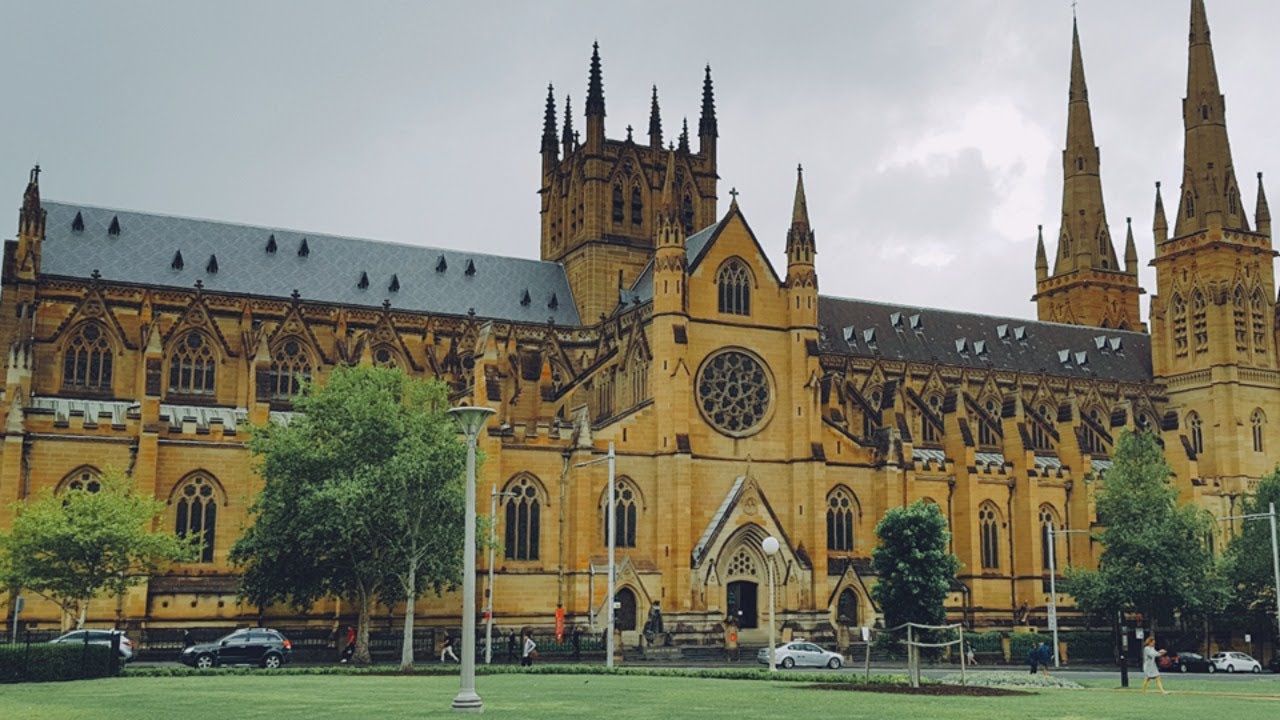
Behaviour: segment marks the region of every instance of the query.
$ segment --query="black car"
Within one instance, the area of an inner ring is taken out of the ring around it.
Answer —
[[[1267,669],[1274,673],[1280,673],[1280,654],[1276,654],[1267,662]]]
[[[233,665],[256,665],[264,668],[275,669],[290,661],[292,652],[292,643],[278,631],[262,628],[249,628],[236,631],[212,643],[194,645],[185,649],[180,659],[184,664],[201,669]]]
[[[1178,671],[1183,673],[1192,672],[1203,672],[1214,673],[1216,668],[1210,660],[1199,654],[1194,652],[1180,652],[1175,657],[1175,661]]]

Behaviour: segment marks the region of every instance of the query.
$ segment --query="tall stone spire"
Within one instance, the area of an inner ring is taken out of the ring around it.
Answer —
[[[1064,184],[1059,248],[1054,268],[1054,275],[1079,269],[1092,268],[1110,270],[1119,270],[1106,219],[1100,179],[1100,155],[1095,142],[1077,23],[1073,20],[1072,52],[1066,144],[1063,155]]]
[[[602,150],[605,138],[604,119],[606,114],[601,65],[598,42],[594,42],[589,74],[589,82],[585,107],[586,121],[586,145],[589,152],[598,152]]]
[[[23,203],[20,212],[19,235],[31,238],[41,238],[44,234],[46,211],[42,208],[39,187],[39,176],[41,172],[39,165],[35,165],[31,171],[29,177],[29,182],[24,192]]]
[[[574,148],[575,133],[573,129],[571,106],[571,97],[566,94],[565,109],[565,113],[561,143],[563,147],[563,153],[566,158],[571,154]]]
[[[663,141],[663,134],[657,88],[655,84],[652,89],[652,95],[648,133],[650,140],[650,145],[655,148],[661,148]]]
[[[1206,14],[1203,0],[1191,0],[1187,92],[1184,102],[1185,143],[1182,188],[1174,235],[1180,237],[1217,225],[1227,229],[1248,231],[1249,227],[1234,170],[1225,119],[1225,99],[1220,90]]]
[[[1155,184],[1156,190],[1155,208],[1154,212],[1153,229],[1154,238],[1157,245],[1168,239],[1168,225],[1161,193],[1161,184],[1158,180]]]
[[[810,225],[803,179],[803,167],[798,165],[796,187],[793,208],[792,223],[787,235],[786,247],[789,282],[796,277],[797,265],[813,266],[815,247],[815,237]],[[812,272],[806,269],[805,273]]]
[[[1035,263],[1036,279],[1039,281],[1046,279],[1048,275],[1048,266],[1046,253],[1043,236],[1043,227],[1041,224],[1038,228],[1037,246]]]
[[[1136,276],[1138,272],[1138,260],[1136,246],[1132,226],[1132,217],[1126,217],[1126,223],[1127,229],[1125,251],[1125,273]]]
[[[549,153],[554,157],[557,151],[557,144],[556,129],[557,124],[554,91],[553,86],[549,84],[545,107],[543,132],[541,142],[541,151],[544,155]]]
[[[686,153],[690,152],[688,125],[687,117],[683,119],[682,129],[678,139],[678,150]]]
[[[792,226],[801,225],[805,227],[809,227],[809,219],[807,207],[807,203],[803,181],[803,166],[797,165],[797,181],[793,206]]]
[[[705,70],[699,126],[699,136],[704,139],[709,138],[718,138],[718,128],[716,115],[713,84],[711,74],[711,66],[707,64]]]
[[[1263,184],[1263,174],[1259,171],[1257,175],[1258,185],[1255,213],[1255,221],[1258,232],[1270,235],[1271,227],[1271,218]]]

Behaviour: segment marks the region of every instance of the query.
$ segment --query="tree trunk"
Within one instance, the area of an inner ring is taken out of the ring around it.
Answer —
[[[416,599],[416,563],[411,560],[405,585],[406,595],[401,664],[400,669],[407,672],[413,669],[414,663],[414,626]]]
[[[76,629],[78,630],[82,629],[86,620],[88,603],[87,601],[80,604],[78,617],[76,623]]]
[[[357,600],[359,606],[358,611],[356,642],[356,648],[351,662],[355,665],[372,665],[369,649],[369,630],[371,615],[372,597],[367,593],[358,593]]]

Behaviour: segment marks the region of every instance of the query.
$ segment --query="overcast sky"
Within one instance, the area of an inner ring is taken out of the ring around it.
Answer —
[[[713,65],[720,132],[721,213],[735,185],[745,214],[774,263],[781,268],[797,161],[804,163],[822,293],[1030,317],[1036,225],[1044,224],[1051,254],[1059,225],[1072,14],[1068,0],[885,0],[878,2],[362,2],[81,2],[1,0],[0,82],[7,108],[0,116],[0,187],[17,207],[30,164],[41,162],[43,195],[65,201],[531,257],[538,256],[539,137],[547,82],[572,95],[579,128],[592,40],[601,44],[610,138],[647,127],[650,85],[658,84],[668,138],[687,114],[695,132],[703,64]],[[1108,215],[1116,243],[1123,243],[1125,216],[1133,216],[1145,287],[1151,292],[1153,181],[1174,199],[1180,176],[1189,7],[1188,0],[1080,0],[1078,14]],[[1280,76],[1280,4],[1253,0],[1207,0],[1238,178],[1252,208],[1255,172],[1274,170],[1273,191],[1280,194],[1280,145],[1273,143]]]

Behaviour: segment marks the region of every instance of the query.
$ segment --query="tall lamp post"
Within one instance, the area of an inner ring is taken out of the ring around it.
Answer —
[[[1277,605],[1276,612],[1278,629],[1280,629],[1280,540],[1277,535],[1277,515],[1275,503],[1270,503],[1268,512],[1218,518],[1219,522],[1238,520],[1256,520],[1267,519],[1270,524],[1272,553],[1273,557],[1273,570],[1277,593]]]
[[[493,410],[485,407],[459,407],[448,410],[466,439],[467,448],[465,482],[464,565],[462,613],[462,646],[460,690],[452,702],[452,710],[460,712],[483,712],[483,702],[475,689],[475,670],[476,550],[476,459],[478,438]]]
[[[616,541],[615,488],[616,459],[614,442],[610,440],[607,456],[578,464],[574,467],[585,467],[601,462],[608,462],[607,504],[606,509],[606,528],[608,555],[608,572],[606,592],[607,619],[606,636],[606,667],[610,668],[614,667],[615,589],[616,565],[615,560]]]
[[[490,532],[488,554],[488,579],[485,616],[486,620],[486,630],[485,665],[491,664],[492,658],[492,635],[494,620],[493,616],[495,571],[494,569],[496,540],[496,510],[497,498],[502,497],[507,498],[516,497],[520,494],[512,491],[498,492],[496,484],[491,485]]]
[[[1048,523],[1048,556],[1050,587],[1050,594],[1048,611],[1050,628],[1052,632],[1054,668],[1060,667],[1060,657],[1057,612],[1056,583],[1056,536],[1074,533],[1088,534],[1088,530],[1055,530],[1053,523]]]
[[[768,567],[769,595],[769,664],[771,672],[776,672],[776,647],[775,634],[776,630],[775,613],[775,593],[774,558],[780,547],[779,542],[775,537],[769,536],[762,541],[762,548],[766,556],[766,563]]]

